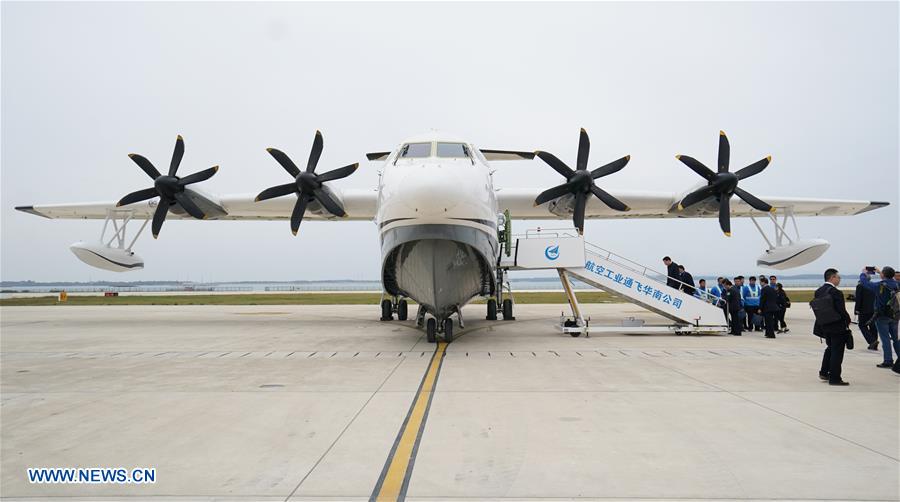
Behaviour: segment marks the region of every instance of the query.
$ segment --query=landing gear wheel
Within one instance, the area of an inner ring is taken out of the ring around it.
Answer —
[[[426,335],[428,343],[436,343],[436,320],[433,318],[429,318],[426,323]]]
[[[504,299],[502,303],[502,311],[504,320],[507,321],[515,320],[515,317],[513,315],[513,303],[511,299]]]
[[[443,321],[443,337],[445,342],[448,343],[452,342],[453,338],[453,323],[452,319],[448,318]]]
[[[486,320],[494,321],[497,320],[497,303],[495,299],[492,298],[487,300],[487,313]]]
[[[402,321],[406,321],[408,318],[408,304],[406,300],[400,300],[398,304],[397,312],[397,316],[398,320]]]
[[[390,300],[386,299],[381,301],[381,321],[389,321],[393,320],[392,309],[392,304]]]

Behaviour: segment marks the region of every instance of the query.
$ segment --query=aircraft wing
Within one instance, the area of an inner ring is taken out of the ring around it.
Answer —
[[[592,195],[588,201],[585,214],[586,219],[643,218],[718,218],[718,212],[705,207],[689,208],[681,212],[676,207],[684,194],[667,192],[622,191],[609,191],[612,195],[631,208],[626,212],[614,211]],[[795,216],[846,216],[855,215],[889,205],[889,203],[864,200],[848,200],[769,196],[760,196],[760,198],[776,208],[776,214],[791,210]],[[496,190],[500,210],[508,209],[514,219],[569,219],[572,215],[567,211],[552,211],[555,200],[535,207],[534,200],[543,189],[504,189]],[[757,211],[735,196],[731,199],[730,212],[732,217],[766,216],[763,212]]]
[[[214,205],[213,210],[207,210],[210,219],[223,220],[286,220],[290,218],[297,196],[290,195],[255,203],[256,193],[216,196],[193,190]],[[17,210],[53,219],[106,219],[108,210],[131,210],[133,219],[148,219],[152,217],[158,203],[158,197],[150,200],[116,208],[117,201],[112,201],[60,204],[38,204],[30,206],[17,206]],[[347,218],[336,218],[324,211],[308,211],[303,220],[372,220],[375,216],[377,194],[376,190],[331,188],[341,200],[347,214]],[[179,214],[171,212],[166,219],[195,219],[185,213]]]

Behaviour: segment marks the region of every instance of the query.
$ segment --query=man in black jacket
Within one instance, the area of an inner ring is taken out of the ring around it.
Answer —
[[[679,274],[678,280],[683,284],[680,284],[682,291],[690,295],[694,295],[695,291],[695,285],[693,277],[690,273],[686,271],[683,265],[678,265],[677,267]]]
[[[775,338],[776,316],[779,310],[776,288],[769,284],[768,278],[761,277],[760,281],[762,286],[760,297],[760,309],[764,317],[765,323],[765,338]]]
[[[844,299],[841,292],[836,288],[840,283],[840,275],[836,269],[829,268],[824,273],[825,283],[815,291],[814,298],[820,298],[826,296],[831,297],[835,311],[840,315],[840,320],[826,324],[814,323],[814,333],[825,340],[827,347],[824,352],[819,375],[820,379],[828,381],[830,385],[850,385],[841,379],[841,368],[844,352],[850,333],[849,327],[851,319],[846,310]]]
[[[726,279],[723,283],[725,289],[724,300],[730,315],[731,325],[731,335],[736,336],[741,336],[743,325],[739,315],[742,308],[740,293],[737,288],[732,283],[732,282]]]
[[[663,263],[667,266],[667,286],[677,289],[680,289],[680,274],[677,263],[673,262],[669,256],[665,256],[663,259]]]
[[[868,344],[868,350],[878,351],[878,335],[869,323],[874,315],[874,311],[875,293],[868,288],[864,287],[863,282],[858,282],[855,293],[855,303],[854,312],[857,316],[857,323],[860,331]]]

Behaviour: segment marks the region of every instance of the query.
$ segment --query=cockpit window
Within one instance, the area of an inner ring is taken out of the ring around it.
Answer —
[[[468,147],[464,144],[460,143],[453,143],[437,142],[437,157],[444,158],[470,158]]]
[[[400,158],[426,158],[431,156],[431,143],[410,143],[403,146],[400,153]]]

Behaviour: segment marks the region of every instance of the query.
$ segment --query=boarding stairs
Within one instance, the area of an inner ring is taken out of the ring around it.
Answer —
[[[582,236],[571,230],[551,230],[528,231],[525,235],[512,236],[509,256],[501,254],[500,267],[509,270],[555,269],[558,273],[572,310],[572,319],[567,322],[563,317],[560,323],[561,330],[573,336],[595,332],[628,332],[647,333],[651,332],[694,333],[723,333],[728,329],[724,311],[716,305],[717,299],[708,295],[698,297],[666,285],[666,275],[595,245],[584,241]],[[602,290],[624,301],[632,303],[671,320],[672,324],[651,326],[634,317],[623,319],[621,326],[591,326],[590,321],[582,316],[571,278]]]

